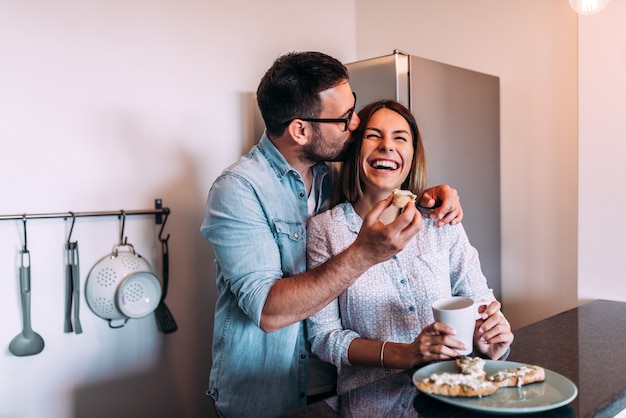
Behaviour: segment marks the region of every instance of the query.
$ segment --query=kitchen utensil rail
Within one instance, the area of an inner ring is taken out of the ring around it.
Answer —
[[[66,219],[76,217],[99,217],[114,216],[118,217],[140,215],[155,215],[155,224],[163,224],[163,215],[169,215],[170,209],[166,207],[162,207],[162,199],[155,199],[155,209],[131,210],[105,211],[81,212],[63,212],[51,213],[29,214],[0,215],[0,221],[5,220],[47,219],[56,218]]]

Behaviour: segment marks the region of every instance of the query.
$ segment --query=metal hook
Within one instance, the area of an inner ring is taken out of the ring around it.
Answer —
[[[163,220],[158,236],[159,241],[162,243],[166,242],[169,240],[170,236],[169,232],[165,238],[162,238],[162,235],[169,215],[169,211],[165,211],[164,214],[165,214],[165,218]]]
[[[23,251],[26,252],[28,251],[27,242],[27,218],[25,214],[24,213],[22,220],[23,220],[24,238],[24,242]]]
[[[127,237],[124,237],[125,222],[126,218],[126,214],[124,210],[121,210],[120,213],[121,224],[120,239],[120,245],[126,245],[127,241]]]
[[[75,224],[76,218],[75,214],[73,212],[69,212],[72,217],[72,221],[70,229],[67,240],[68,248],[70,243],[73,230]]]

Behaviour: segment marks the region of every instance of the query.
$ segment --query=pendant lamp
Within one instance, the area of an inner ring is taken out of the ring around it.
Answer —
[[[593,14],[598,12],[602,10],[609,2],[609,0],[569,0],[570,5],[577,13],[585,15]]]

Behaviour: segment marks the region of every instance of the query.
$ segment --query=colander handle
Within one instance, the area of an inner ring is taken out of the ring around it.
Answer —
[[[127,322],[129,318],[125,318],[123,319],[110,319],[109,322],[109,327],[113,329],[115,329],[122,328]]]
[[[114,246],[113,249],[113,256],[116,257],[118,256],[118,249],[122,247],[126,247],[130,248],[130,252],[134,255],[136,255],[136,253],[132,244],[126,243],[122,244],[119,244]]]

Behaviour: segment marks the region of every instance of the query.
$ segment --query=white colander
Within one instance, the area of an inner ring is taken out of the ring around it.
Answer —
[[[85,291],[86,300],[91,310],[98,316],[109,321],[110,328],[120,328],[130,319],[142,318],[153,312],[158,305],[161,297],[161,286],[159,280],[152,272],[150,265],[143,257],[136,253],[130,244],[114,247],[113,253],[99,260],[92,268],[86,280]],[[118,251],[120,247],[128,247],[130,251]]]

